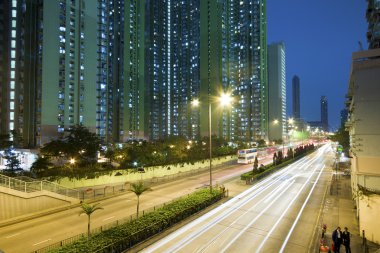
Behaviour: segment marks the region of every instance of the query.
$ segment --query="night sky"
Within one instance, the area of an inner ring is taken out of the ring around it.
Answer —
[[[300,78],[301,102],[301,117],[308,121],[320,121],[320,98],[322,94],[328,98],[329,112],[329,124],[331,129],[337,129],[340,125],[340,112],[344,107],[345,95],[347,91],[352,52],[359,51],[359,41],[361,41],[365,50],[369,47],[366,40],[367,23],[365,17],[367,4],[366,0],[317,0],[313,1],[305,0],[267,0],[267,24],[268,43],[284,41],[286,49],[287,113],[291,117],[292,99],[292,77],[297,74]]]

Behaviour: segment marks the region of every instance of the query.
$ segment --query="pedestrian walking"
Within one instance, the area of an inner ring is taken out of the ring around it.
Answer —
[[[340,251],[340,247],[342,243],[342,235],[341,228],[339,227],[337,227],[337,229],[333,231],[332,236],[333,243],[334,245],[333,249],[335,253],[339,253]]]
[[[345,227],[343,232],[342,233],[343,245],[345,246],[346,252],[347,253],[351,253],[350,244],[350,232],[349,232],[347,227]]]

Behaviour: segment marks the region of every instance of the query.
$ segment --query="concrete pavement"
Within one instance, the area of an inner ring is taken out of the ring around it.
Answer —
[[[364,253],[380,252],[380,246],[370,242],[368,242],[368,251],[366,252],[363,243],[362,233],[359,229],[359,224],[356,215],[356,211],[355,202],[352,198],[351,185],[351,180],[349,175],[347,176],[343,175],[343,173],[338,171],[338,175],[331,167],[326,169],[331,173],[330,185],[327,186],[322,210],[319,223],[320,225],[317,229],[317,238],[315,244],[314,252],[321,252],[318,246],[321,239],[322,229],[324,223],[327,227],[325,237],[325,244],[331,248],[332,241],[331,237],[333,230],[340,226],[343,232],[345,226],[351,234],[351,252],[356,253],[362,252]],[[340,249],[340,252],[346,252],[343,244]]]

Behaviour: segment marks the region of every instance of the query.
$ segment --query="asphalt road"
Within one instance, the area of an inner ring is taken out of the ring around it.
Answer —
[[[81,209],[78,207],[15,224],[0,228],[0,249],[8,253],[20,253],[31,252],[68,238],[87,232],[87,216],[79,216]],[[169,201],[192,192],[196,189],[209,186],[209,174],[207,171],[201,174],[152,187],[152,191],[144,193],[140,198],[140,211]],[[105,210],[100,210],[93,213],[91,217],[91,227],[95,228],[109,224],[118,220],[127,218],[136,213],[136,207],[137,199],[133,193],[129,192],[123,195],[100,201],[100,205]],[[238,165],[225,169],[221,169],[213,172],[213,184],[220,184],[226,181],[239,176],[243,173],[252,169],[252,165]],[[249,187],[236,179],[237,184],[235,188],[230,190],[230,194],[238,193]]]
[[[316,152],[272,175],[213,210],[142,250],[141,252],[187,252],[213,252],[218,253],[229,252],[233,253],[240,252],[286,252],[297,253],[308,252],[314,239],[319,214],[329,175],[325,171],[325,167],[331,165],[333,156],[329,145],[325,145]]]

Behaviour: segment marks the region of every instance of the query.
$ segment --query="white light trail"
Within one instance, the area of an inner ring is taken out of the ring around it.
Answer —
[[[282,213],[281,215],[273,226],[257,249],[256,252],[260,252],[266,242],[269,238],[270,236],[277,227],[280,222],[293,204],[298,197],[309,182],[311,178],[317,169],[316,167],[297,193],[295,197],[292,200],[287,207]],[[320,155],[322,154],[318,154],[318,158]]]
[[[309,199],[314,190],[315,187],[317,183],[318,182],[323,170],[324,170],[325,166],[323,166],[323,167],[320,171],[318,176],[311,189],[298,214],[297,217],[294,222],[283,244],[280,250],[280,252],[283,252],[294,229],[298,222]]]
[[[271,201],[258,215],[241,230],[240,231],[221,251],[221,252],[225,252],[241,235],[257,221],[273,204],[286,192],[286,190],[290,188],[295,182],[295,180],[294,180],[287,184],[286,188]]]
[[[306,157],[269,176],[252,187],[248,190],[240,194],[203,216],[166,237],[143,251],[144,252],[152,252],[169,243],[172,244],[174,240],[182,234],[188,231],[194,227],[210,218],[222,210],[223,212],[199,229],[198,229],[180,241],[175,243],[169,251],[165,250],[166,252],[177,251],[182,248],[213,227],[219,222],[225,219],[230,215],[237,211],[240,207],[248,203],[261,194],[265,190],[279,181],[284,179],[288,174],[298,168],[298,166],[302,167],[307,166],[316,160],[317,157],[311,159]],[[210,243],[216,239],[210,240]]]

